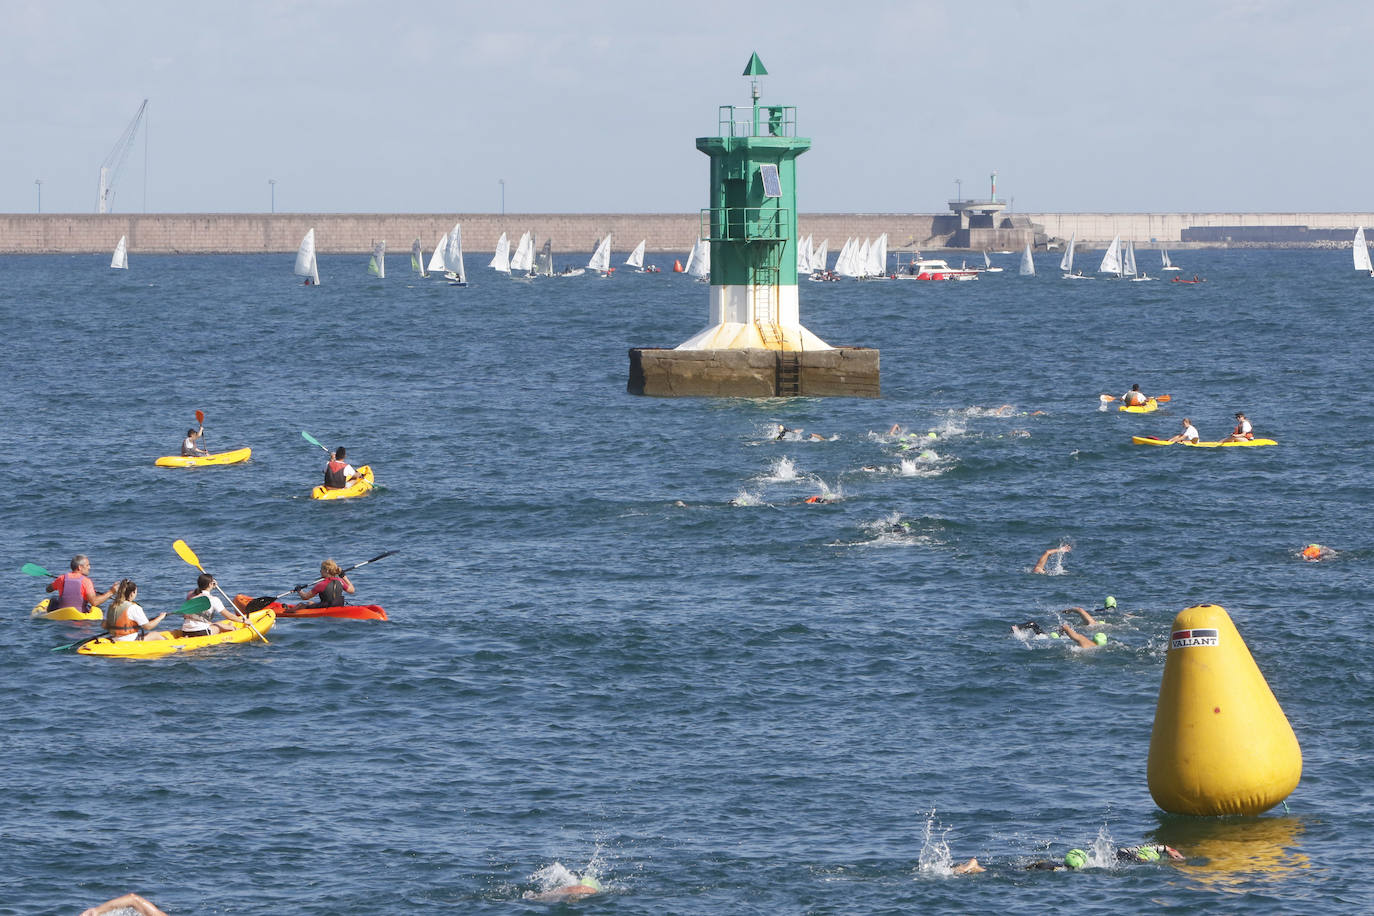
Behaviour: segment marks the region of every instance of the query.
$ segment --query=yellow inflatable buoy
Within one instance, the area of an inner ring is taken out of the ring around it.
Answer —
[[[1301,751],[1291,726],[1226,611],[1217,605],[1201,605],[1180,611],[1174,622],[1158,700],[1148,758],[1148,787],[1156,803],[1168,813],[1208,816],[1258,814],[1283,801],[1299,783],[1302,766]]]

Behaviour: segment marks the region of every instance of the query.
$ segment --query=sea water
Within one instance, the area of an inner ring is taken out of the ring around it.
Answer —
[[[1039,912],[1066,904],[1082,911],[1349,912],[1371,902],[1370,636],[1371,280],[1351,272],[1348,252],[1178,252],[1178,264],[1207,283],[1063,282],[1046,255],[1035,278],[993,273],[971,283],[802,283],[802,321],[828,343],[882,348],[882,399],[650,400],[625,393],[630,346],[675,346],[706,324],[707,289],[673,273],[515,282],[475,267],[467,290],[393,270],[385,281],[366,276],[366,257],[322,256],[322,287],[299,286],[290,255],[152,257],[132,252],[127,273],[97,256],[0,257],[0,321],[8,366],[0,397],[3,701],[0,914],[67,913],[134,889],[174,914],[541,912],[550,906],[524,898],[591,871],[607,890],[578,908],[627,913]],[[1286,804],[1258,818],[1194,819],[1165,816],[1149,798],[1144,767],[1170,623],[1180,609],[1207,601],[1227,607],[1289,718],[1305,753],[1303,779]],[[176,608],[197,576],[171,549],[180,537],[228,591],[270,596],[312,579],[326,556],[348,565],[396,549],[353,575],[358,601],[385,605],[391,621],[284,620],[262,642],[153,661],[119,661],[50,651],[94,629],[28,619],[45,583],[18,572],[29,561],[59,572],[74,553],[88,553],[97,585],[131,576],[150,613]],[[1188,864],[1116,867],[1104,853],[1085,873],[1025,872],[1034,859],[1147,841],[1179,847]],[[1033,618],[1049,633],[1072,605],[1095,608],[1111,593],[1107,647],[1086,654],[1057,639],[1017,639],[1009,627]],[[376,470],[377,490],[360,501],[310,501],[325,459],[301,430]],[[1131,435],[1172,435],[1189,416],[1207,439],[1228,433],[1240,409],[1277,448],[1202,450],[1132,446]],[[154,468],[155,456],[174,453],[199,409],[211,450],[252,446],[249,464],[191,471]],[[1132,386],[1173,399],[1152,415],[1101,409],[1098,396]],[[1071,544],[1049,576],[1030,572],[1042,551]],[[1298,550],[1314,540],[1338,551],[1329,562],[1304,563]],[[971,855],[989,871],[951,875]],[[779,423],[809,438],[776,440]]]

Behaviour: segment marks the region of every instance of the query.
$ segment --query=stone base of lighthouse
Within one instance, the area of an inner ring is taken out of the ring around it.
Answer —
[[[856,347],[835,347],[812,351],[777,350],[760,348],[738,349],[704,349],[632,348],[629,352],[630,366],[627,390],[631,394],[658,397],[880,397],[880,350]]]

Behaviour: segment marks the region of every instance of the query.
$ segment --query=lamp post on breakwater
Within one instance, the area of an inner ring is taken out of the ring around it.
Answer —
[[[42,179],[35,179],[35,184],[37,188],[37,213],[41,213],[41,195]]]
[[[504,177],[498,180],[500,188],[500,214],[504,217],[505,209],[504,195],[505,185]]]
[[[274,214],[275,212],[275,189],[276,179],[268,179],[268,183],[270,188],[270,212]]]

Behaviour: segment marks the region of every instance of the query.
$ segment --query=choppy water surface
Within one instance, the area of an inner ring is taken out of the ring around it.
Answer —
[[[1346,912],[1369,903],[1374,867],[1361,852],[1371,834],[1369,578],[1372,281],[1351,275],[1348,252],[1180,252],[1176,261],[1207,284],[1062,282],[1047,256],[1034,280],[1007,273],[964,284],[803,284],[803,321],[826,341],[882,347],[882,400],[651,400],[625,394],[629,346],[675,346],[705,324],[706,289],[672,274],[514,283],[475,267],[472,288],[364,273],[366,258],[324,257],[321,288],[296,286],[289,257],[138,257],[117,273],[100,257],[0,257],[0,318],[10,370],[0,391],[5,477],[0,513],[4,786],[0,913],[69,912],[132,889],[177,914],[540,912],[549,906],[523,897],[591,869],[610,892],[577,908],[624,913],[1037,912],[1066,901],[1085,911]],[[1258,819],[1194,820],[1162,815],[1147,794],[1145,760],[1170,621],[1181,608],[1208,600],[1228,608],[1293,724],[1304,751],[1304,779],[1286,805]],[[346,565],[394,548],[399,554],[357,572],[359,599],[386,606],[391,622],[283,621],[262,643],[153,662],[121,662],[49,652],[81,630],[27,619],[44,583],[17,572],[25,561],[60,569],[75,551],[91,554],[96,584],[131,575],[150,611],[176,606],[196,575],[170,548],[183,537],[229,590],[271,595],[306,580],[326,555]],[[1054,640],[1020,642],[1008,625],[1103,601],[1118,598],[1108,649],[1083,655]],[[1186,852],[1189,864],[1040,874],[1020,867],[1069,848],[1166,841]],[[333,505],[305,499],[323,464],[302,429],[377,469],[376,493]],[[1132,447],[1131,434],[1172,434],[1189,415],[1208,439],[1228,431],[1239,409],[1279,448],[1202,450]],[[212,448],[254,447],[249,465],[196,471],[157,470],[151,459],[174,451],[200,408]],[[1099,409],[1098,395],[1137,383],[1174,401],[1152,416]],[[1073,545],[1048,577],[1029,573],[1043,549]],[[1335,561],[1307,565],[1297,554],[1311,540],[1337,548]],[[772,440],[775,423],[821,433],[827,441]],[[951,877],[950,862],[977,855],[989,873]]]

